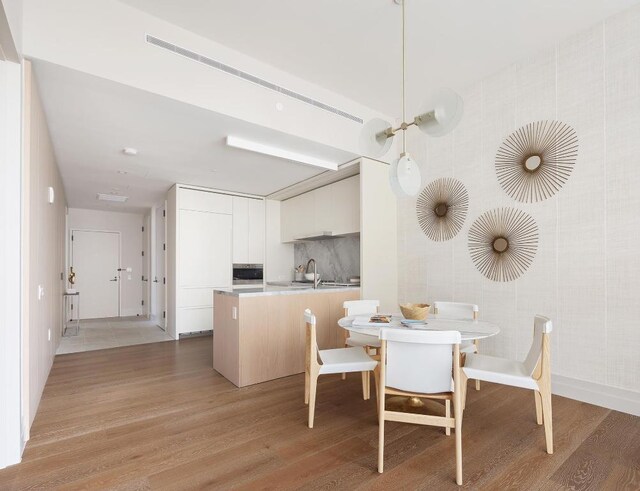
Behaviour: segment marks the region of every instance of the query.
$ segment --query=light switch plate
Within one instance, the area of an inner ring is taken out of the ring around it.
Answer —
[[[232,319],[236,320],[237,318],[237,307],[233,306],[232,309]]]

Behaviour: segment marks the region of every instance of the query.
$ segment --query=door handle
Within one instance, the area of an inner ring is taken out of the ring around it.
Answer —
[[[114,279],[108,280],[112,282],[116,282],[118,281],[117,277],[112,278]]]
[[[158,281],[157,276],[153,281],[154,283],[158,283]]]

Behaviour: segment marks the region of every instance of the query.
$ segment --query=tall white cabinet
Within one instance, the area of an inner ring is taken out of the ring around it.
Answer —
[[[168,261],[167,288],[167,331],[172,337],[177,338],[184,333],[211,330],[213,326],[213,289],[231,288],[232,284],[233,197],[229,195],[177,185],[168,192],[167,207],[167,257]]]
[[[232,256],[234,264],[242,263],[257,264],[263,264],[265,259],[265,201],[262,199],[239,196],[234,196],[232,202],[233,228],[233,252]]]

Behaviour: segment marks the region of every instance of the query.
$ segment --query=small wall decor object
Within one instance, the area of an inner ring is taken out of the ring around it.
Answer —
[[[578,150],[578,139],[575,130],[567,124],[559,121],[538,121],[527,124],[509,135],[497,151],[495,162],[496,171],[499,183],[510,196],[520,202],[535,202],[542,201],[554,195],[568,180],[576,161]]]
[[[416,206],[418,219],[420,226],[427,237],[435,241],[444,241],[453,238],[460,230],[467,216],[469,201],[468,193],[463,183],[454,178],[440,178],[427,185],[419,195]]]
[[[468,245],[472,261],[480,272],[486,277],[494,281],[504,282],[514,280],[521,276],[532,263],[536,253],[538,244],[538,226],[532,217],[523,211],[514,208],[506,207],[489,210],[475,220],[469,231],[468,238]]]

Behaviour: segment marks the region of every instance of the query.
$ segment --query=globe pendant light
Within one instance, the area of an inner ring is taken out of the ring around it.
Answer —
[[[405,4],[407,0],[393,0],[402,6],[402,124],[395,129],[389,122],[378,118],[370,120],[362,129],[360,140],[360,148],[363,155],[378,158],[386,154],[391,146],[391,141],[398,131],[402,130],[402,154],[391,164],[389,172],[390,185],[397,197],[418,195],[421,185],[421,173],[418,165],[406,151],[406,130],[412,126],[417,126],[421,131],[430,136],[435,137],[443,136],[453,130],[460,120],[463,112],[463,102],[461,97],[451,89],[443,88],[435,92],[423,105],[425,109],[409,123],[406,122],[406,93],[405,89],[406,59],[406,40],[405,27],[406,23]]]

